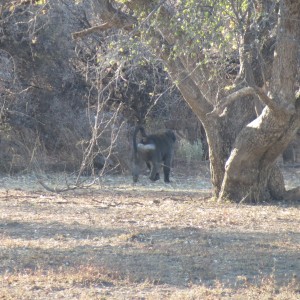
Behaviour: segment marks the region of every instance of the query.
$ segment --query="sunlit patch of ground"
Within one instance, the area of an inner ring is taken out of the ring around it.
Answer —
[[[161,182],[149,183],[147,176],[142,176],[140,182],[133,185],[129,176],[104,177],[91,187],[57,194],[46,191],[37,183],[35,176],[20,176],[12,178],[0,178],[0,299],[300,299],[300,218],[299,203],[277,203],[265,205],[238,205],[230,203],[217,203],[211,199],[211,185],[206,172],[195,176],[183,176],[175,173],[169,186]],[[75,179],[62,174],[44,176],[46,184],[62,187],[64,183],[73,184]],[[287,181],[292,188],[297,183],[298,169],[284,170]],[[94,178],[82,178],[87,186]]]

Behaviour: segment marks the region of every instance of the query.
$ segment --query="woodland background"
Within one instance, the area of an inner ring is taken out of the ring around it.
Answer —
[[[75,42],[70,35],[92,22],[92,15],[86,15],[90,8],[88,0],[76,5],[73,1],[50,1],[48,5],[42,3],[33,5],[25,1],[3,7],[0,24],[0,77],[1,113],[0,172],[7,174],[13,174],[17,172],[44,171],[62,171],[75,172],[81,170],[90,173],[94,171],[94,166],[99,171],[106,159],[108,163],[104,171],[129,172],[130,166],[131,137],[134,126],[137,122],[144,123],[149,132],[170,128],[176,130],[179,141],[176,160],[184,165],[191,164],[191,159],[199,161],[208,159],[208,155],[204,132],[200,123],[183,100],[175,86],[171,83],[159,62],[151,61],[147,63],[138,57],[119,69],[117,63],[103,69],[96,65],[92,46],[101,41],[101,37],[94,35],[86,42]],[[100,82],[95,83],[93,77],[98,71],[102,72]],[[111,60],[119,60],[112,51]]]
[[[110,171],[128,173],[130,169],[131,136],[134,125],[138,122],[145,124],[149,132],[170,128],[176,131],[179,142],[177,146],[175,162],[184,168],[194,166],[195,161],[200,162],[209,158],[205,134],[201,124],[182,98],[175,85],[170,80],[159,60],[147,59],[147,49],[137,49],[135,58],[131,54],[127,57],[124,49],[109,52],[110,39],[103,34],[93,34],[83,40],[72,40],[72,33],[89,27],[96,22],[90,1],[53,1],[4,1],[1,6],[0,33],[0,95],[1,107],[0,154],[0,172],[7,174],[36,171],[52,171],[85,172],[89,174],[102,168],[106,161],[105,172]],[[300,138],[299,133],[283,154],[283,162],[292,163],[300,163]],[[110,67],[102,66],[95,53],[95,44],[103,48],[103,53],[111,62]],[[227,76],[237,76],[240,62],[233,60],[227,63]]]

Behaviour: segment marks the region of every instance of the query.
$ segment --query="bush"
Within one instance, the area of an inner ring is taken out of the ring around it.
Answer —
[[[195,161],[201,161],[203,156],[203,149],[201,141],[199,140],[192,144],[186,140],[183,139],[179,141],[178,145],[177,156],[181,158],[186,160],[187,164],[189,164],[189,165]]]

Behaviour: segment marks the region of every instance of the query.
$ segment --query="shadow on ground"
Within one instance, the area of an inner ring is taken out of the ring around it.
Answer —
[[[1,236],[10,243],[2,245],[0,254],[2,263],[0,269],[0,273],[11,272],[21,272],[25,270],[57,270],[89,265],[107,269],[133,281],[140,282],[146,281],[182,287],[192,283],[197,284],[213,285],[216,280],[227,285],[233,286],[239,283],[239,278],[246,278],[250,281],[258,281],[263,277],[274,276],[279,281],[284,282],[294,276],[300,276],[300,259],[299,248],[291,247],[292,243],[299,246],[300,240],[300,234],[293,232],[287,233],[284,237],[275,233],[251,232],[253,233],[228,231],[220,229],[214,230],[206,230],[192,227],[182,228],[165,228],[135,231],[122,228],[106,228],[79,226],[70,226],[57,222],[44,225],[39,223],[1,221],[0,228]]]

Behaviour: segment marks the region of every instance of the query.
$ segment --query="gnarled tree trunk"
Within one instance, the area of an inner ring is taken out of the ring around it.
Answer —
[[[298,70],[298,62],[300,35],[300,1],[282,1],[280,9],[281,17],[277,32],[277,42],[270,89],[270,95],[267,96],[263,91],[259,90],[258,95],[266,105],[261,114],[244,128],[242,129],[233,145],[232,151],[226,163],[225,170],[226,170],[219,198],[227,197],[234,200],[244,199],[257,200],[264,200],[269,198],[278,199],[282,199],[286,196],[283,183],[283,180],[279,181],[277,168],[275,164],[276,159],[284,150],[295,135],[300,124],[300,99],[295,98],[296,81]]]

